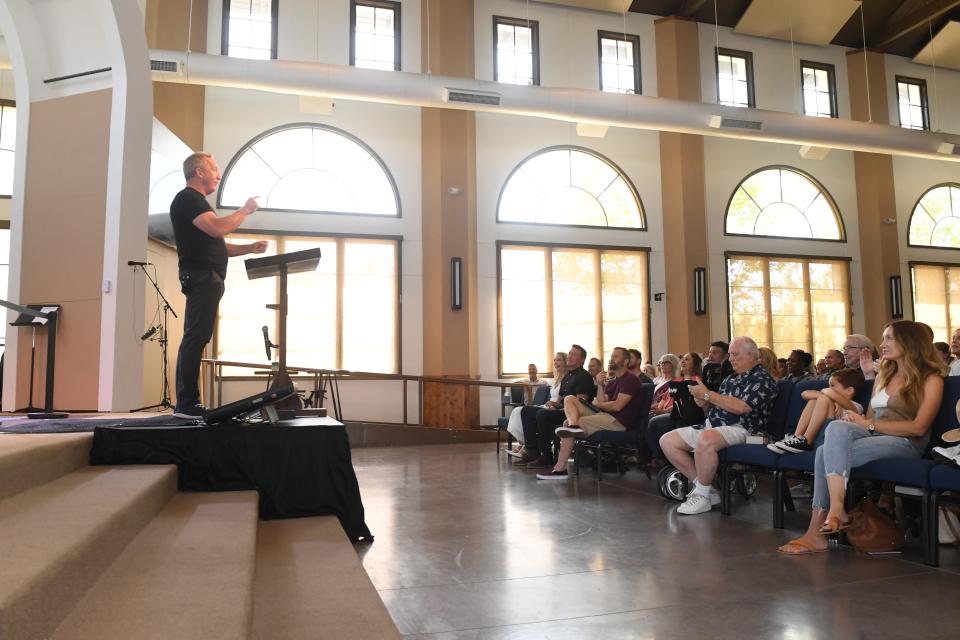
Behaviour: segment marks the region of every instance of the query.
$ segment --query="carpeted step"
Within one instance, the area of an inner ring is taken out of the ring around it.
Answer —
[[[255,491],[176,494],[157,516],[130,543],[63,621],[51,637],[55,640],[168,640],[234,640],[247,638],[250,626],[258,515],[258,495]]]
[[[88,464],[89,454],[92,441],[92,433],[72,433],[66,434],[32,435],[0,434],[0,500],[7,498],[65,475]]]
[[[368,640],[397,639],[401,636],[336,517],[330,516],[267,521],[260,522],[258,532],[252,640],[287,640],[325,638],[352,638]]]
[[[176,468],[172,466],[128,466],[124,467],[86,467],[0,502],[0,638],[22,640],[46,638],[85,592],[123,549],[160,510],[176,491]]]

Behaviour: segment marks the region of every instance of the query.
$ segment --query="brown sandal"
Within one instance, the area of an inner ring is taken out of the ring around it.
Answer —
[[[826,520],[822,526],[818,529],[818,533],[822,535],[831,535],[842,532],[850,527],[852,523],[852,518],[848,518],[846,522],[841,523],[839,518],[830,515]]]
[[[816,547],[810,542],[801,538],[790,541],[778,548],[778,552],[784,555],[807,555],[826,552],[827,548],[821,549]],[[788,547],[793,547],[801,549],[799,550],[787,550]]]

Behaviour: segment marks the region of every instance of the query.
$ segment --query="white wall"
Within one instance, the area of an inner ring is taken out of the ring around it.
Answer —
[[[528,3],[524,0],[476,0],[474,13],[476,78],[484,80],[493,80],[494,48],[493,16],[535,20],[539,22],[540,85],[595,89],[599,88],[598,30],[638,35],[640,40],[641,87],[643,95],[657,96],[654,24],[655,16],[628,13],[625,17],[617,14],[536,3]]]
[[[898,99],[895,79],[897,75],[925,80],[930,111],[930,127],[932,131],[960,132],[960,114],[956,107],[960,100],[960,72],[913,63],[909,59],[897,56],[884,55],[884,65],[887,77],[887,97],[889,113],[889,123],[895,126],[899,125]]]

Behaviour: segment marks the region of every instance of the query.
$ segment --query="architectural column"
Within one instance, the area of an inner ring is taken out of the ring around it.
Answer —
[[[148,0],[146,7],[145,28],[148,47],[176,51],[191,51],[207,53],[207,8],[205,3],[172,2],[161,0]],[[154,115],[189,147],[198,151],[203,149],[204,130],[205,86],[171,83],[153,82]]]
[[[423,321],[423,374],[427,376],[476,379],[479,372],[478,345],[476,203],[476,146],[475,113],[465,111],[425,108],[422,112],[422,181]],[[446,76],[474,78],[474,0],[424,0],[422,7],[422,71]],[[424,425],[440,427],[471,428],[479,425],[479,395],[477,387],[445,383],[430,383],[424,385]],[[451,297],[451,262],[454,257],[462,259],[462,309],[453,309]]]
[[[711,341],[709,314],[694,315],[694,267],[708,267],[708,253],[705,196],[705,173],[703,137],[698,135],[659,132],[663,220],[665,273],[671,275],[665,280],[668,352],[683,353],[690,349],[704,348]],[[697,102],[701,101],[698,28],[696,21],[674,16],[655,21],[657,64],[657,90],[659,96]],[[709,309],[720,301],[707,301]]]
[[[890,321],[892,312],[889,291],[890,276],[901,274],[894,179],[893,162],[891,155],[855,152],[854,157],[864,310],[863,330],[873,341],[878,342],[884,327]],[[856,50],[847,52],[847,69],[852,119],[889,125],[888,91],[883,52],[869,50]]]

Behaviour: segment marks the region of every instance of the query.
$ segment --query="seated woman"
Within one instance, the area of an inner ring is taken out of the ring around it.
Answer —
[[[519,458],[523,456],[525,452],[524,446],[524,436],[520,412],[523,407],[517,406],[511,412],[508,422],[508,432],[517,440],[518,444],[517,448],[512,450],[508,449],[506,451],[507,455]],[[549,404],[558,405],[563,406],[559,402],[559,393],[561,381],[567,372],[567,353],[563,352],[557,352],[554,357],[553,363],[554,367],[554,375]]]
[[[654,391],[651,408],[651,415],[658,415],[670,412],[673,406],[673,400],[669,393],[669,382],[674,381],[682,381],[683,377],[680,377],[680,360],[676,355],[668,353],[661,356],[659,364],[661,375],[654,380]]]
[[[685,382],[692,384],[701,384],[702,360],[700,355],[694,352],[687,352],[680,360],[679,370],[680,376],[674,380],[674,384],[667,383],[668,391],[667,396],[670,400],[670,410],[661,414],[652,414],[643,438],[646,448],[643,457],[645,462],[650,462],[654,460],[662,460],[664,457],[659,445],[660,438],[666,433],[678,427],[702,422],[704,418],[702,412],[692,401],[689,403],[696,413],[695,417],[685,417],[679,409],[669,388]]]
[[[816,452],[813,510],[807,531],[803,536],[780,547],[780,553],[795,555],[821,552],[827,549],[827,536],[850,526],[850,517],[844,509],[844,498],[851,469],[881,458],[920,458],[928,443],[930,427],[939,409],[942,397],[945,366],[936,351],[929,333],[919,323],[905,320],[889,324],[884,331],[881,346],[881,362],[866,416],[845,410],[842,419],[833,421],[827,426],[824,443]]]
[[[760,363],[775,380],[782,378],[778,358],[775,352],[771,349],[767,347],[759,347],[760,357]]]

